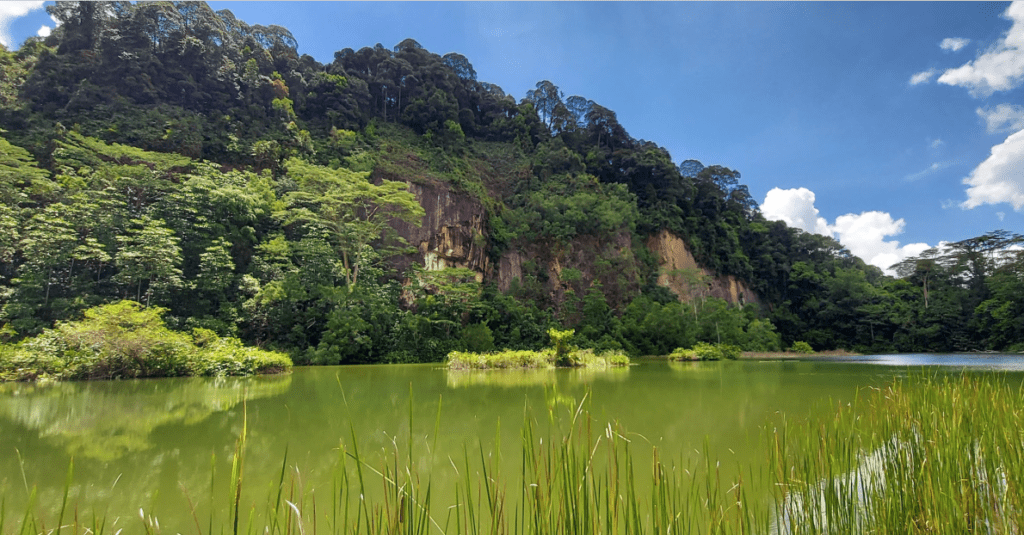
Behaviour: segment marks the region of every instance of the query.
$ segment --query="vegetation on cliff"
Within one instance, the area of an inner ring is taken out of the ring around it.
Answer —
[[[1024,349],[1024,265],[1018,233],[998,232],[948,245],[899,265],[900,278],[888,277],[851,255],[834,240],[764,219],[737,171],[688,159],[677,164],[663,147],[630,137],[612,111],[582,96],[565,96],[551,81],[541,81],[521,101],[478,79],[468,59],[455,52],[440,57],[408,38],[395,46],[340,50],[329,65],[297,53],[297,44],[286,28],[248,24],[202,3],[59,2],[47,9],[61,23],[48,38],[30,38],[15,52],[0,50],[0,125],[0,327],[11,342],[34,336],[93,307],[127,298],[167,310],[164,319],[174,331],[206,330],[284,352],[301,364],[438,361],[453,351],[538,350],[548,342],[548,328],[574,328],[579,347],[659,355],[700,342],[729,343],[747,350],[774,351],[803,339],[818,349],[844,347],[866,351]],[[408,185],[427,185],[478,206],[481,222],[465,231],[481,262],[446,261],[424,272],[424,243],[408,243],[409,231],[427,218]],[[663,229],[683,238],[704,269],[744,280],[762,299],[742,306],[708,296],[702,276],[695,276],[684,300],[658,284],[659,260],[644,243]],[[515,276],[498,288],[502,262],[514,258]]]

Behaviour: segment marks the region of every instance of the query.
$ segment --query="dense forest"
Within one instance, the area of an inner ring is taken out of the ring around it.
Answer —
[[[0,341],[16,342],[99,305],[126,299],[167,309],[166,321],[175,329],[201,328],[289,354],[297,364],[437,361],[453,350],[532,349],[546,345],[549,327],[574,329],[580,346],[660,355],[701,341],[730,343],[751,350],[776,350],[804,340],[817,349],[843,348],[866,352],[996,350],[1024,351],[1024,236],[1005,231],[949,243],[897,265],[898,279],[860,261],[833,239],[765,220],[736,169],[675,159],[657,143],[631,138],[612,111],[582,96],[566,96],[551,81],[541,81],[520,100],[477,78],[469,59],[455,52],[438,56],[409,38],[395,45],[340,50],[329,65],[297,53],[298,43],[285,27],[249,25],[200,2],[58,2],[47,10],[61,23],[48,38],[30,38],[15,51],[0,50]],[[426,261],[433,253],[408,238],[431,217],[415,191],[440,192],[483,214],[479,221],[462,229],[477,259],[464,266]],[[682,297],[657,281],[665,268],[648,243],[663,230],[683,239],[703,270],[674,274],[690,280]],[[710,277],[742,280],[759,298],[747,303],[728,302],[705,291]],[[503,260],[514,254],[521,264],[513,281],[499,281]]]

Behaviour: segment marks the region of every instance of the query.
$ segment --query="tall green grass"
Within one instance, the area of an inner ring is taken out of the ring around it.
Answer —
[[[363,456],[355,432],[340,443],[330,489],[313,489],[289,462],[287,452],[263,502],[254,504],[243,499],[243,490],[263,485],[244,472],[247,430],[243,424],[234,453],[227,499],[216,496],[211,474],[210,500],[229,512],[224,522],[198,520],[188,525],[160,527],[158,519],[140,510],[139,533],[394,534],[456,533],[461,534],[589,534],[692,533],[696,534],[823,533],[1021,533],[1024,520],[1024,396],[1019,383],[1002,376],[963,375],[959,376],[921,376],[897,381],[887,388],[864,390],[854,402],[832,406],[826,418],[795,423],[785,420],[763,433],[764,462],[736,468],[737,476],[724,477],[717,457],[706,446],[697,460],[658,448],[615,424],[594,419],[585,397],[560,417],[550,412],[540,421],[527,409],[520,432],[519,471],[503,474],[500,445],[439,452],[435,444],[443,417],[441,404],[427,440],[416,439],[410,392],[408,434],[394,437],[383,460]],[[56,524],[47,523],[34,504],[14,515],[0,503],[0,533],[111,533],[100,514],[89,524],[79,523],[77,509],[64,498]],[[431,478],[438,458],[447,459],[457,478],[453,488],[439,494]],[[429,449],[429,459],[420,467],[421,448]]]
[[[447,354],[446,367],[451,370],[517,369],[545,369],[559,367],[603,369],[629,366],[630,358],[621,351],[608,351],[597,353],[592,349],[573,349],[565,353],[561,360],[554,350],[546,349],[541,351],[519,350],[506,350],[484,353],[454,351]]]
[[[775,480],[784,492],[776,501],[778,531],[790,533],[844,533],[866,531],[877,533],[1018,533],[1024,528],[1024,398],[1020,384],[1011,384],[1005,376],[946,376],[916,377],[868,394],[863,408],[838,407],[831,421],[817,422],[813,429],[800,428],[799,433],[776,431],[769,465],[776,471]]]

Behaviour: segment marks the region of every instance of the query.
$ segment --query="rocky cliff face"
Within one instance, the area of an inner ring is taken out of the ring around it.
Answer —
[[[439,182],[424,183],[410,183],[409,188],[425,211],[421,226],[417,227],[400,221],[394,221],[393,225],[399,235],[406,239],[410,246],[416,248],[416,253],[404,256],[396,262],[399,272],[403,272],[414,262],[421,263],[427,270],[439,270],[447,268],[467,268],[476,271],[478,281],[482,281],[491,266],[485,249],[487,241],[485,224],[486,212],[482,204],[470,195],[454,193],[447,184]]]
[[[479,200],[468,194],[452,191],[448,184],[437,181],[409,183],[410,190],[424,209],[425,215],[419,227],[399,221],[393,222],[394,229],[417,251],[395,260],[395,266],[401,274],[416,262],[430,271],[448,268],[467,268],[475,271],[477,280],[494,280],[502,291],[507,291],[515,279],[524,280],[524,262],[531,261],[546,272],[548,291],[552,302],[561,302],[563,292],[570,287],[562,278],[563,268],[570,267],[578,271],[584,281],[604,278],[605,291],[624,297],[638,286],[638,274],[630,249],[628,232],[609,241],[600,242],[590,237],[582,237],[556,251],[540,243],[522,244],[503,253],[498,262],[492,263],[487,253],[486,210]],[[758,298],[746,284],[730,276],[715,276],[698,265],[682,239],[666,230],[648,239],[646,246],[659,258],[660,268],[658,283],[677,293],[682,301],[711,297],[718,297],[734,304],[758,303]],[[605,265],[603,270],[594,269],[596,262]]]
[[[760,302],[755,293],[743,282],[732,276],[716,276],[698,264],[683,240],[666,229],[648,239],[647,246],[659,259],[660,271],[657,283],[670,289],[678,295],[682,301],[712,297],[718,297],[731,303],[741,305]]]

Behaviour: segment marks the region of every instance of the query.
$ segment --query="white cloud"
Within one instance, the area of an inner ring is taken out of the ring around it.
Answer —
[[[6,1],[0,2],[0,43],[9,48],[12,46],[10,31],[10,25],[13,20],[26,15],[32,11],[43,7],[43,0],[36,0],[34,1]]]
[[[941,139],[936,139],[932,141],[929,145],[931,148],[936,149],[944,145],[946,143]]]
[[[1006,214],[1004,213],[1006,212],[996,212],[997,217],[1001,223],[1004,219]]]
[[[942,40],[939,46],[944,50],[951,51],[955,52],[960,50],[970,43],[970,39],[964,38],[946,38]]]
[[[1006,91],[1019,86],[1024,77],[1024,2],[1016,1],[1008,7],[1003,16],[1014,23],[1005,36],[974,60],[956,68],[947,70],[937,79],[939,83],[968,88],[974,97],[988,96],[996,91]]]
[[[52,28],[48,26],[44,25],[43,24],[37,32],[37,35],[41,37],[47,37],[51,34]]]
[[[965,209],[971,209],[983,204],[991,204],[1010,203],[1017,212],[1024,211],[1024,129],[1009,136],[1003,143],[992,147],[990,157],[977,166],[963,182],[970,187],[966,191],[968,198],[960,206]]]
[[[938,72],[934,69],[929,69],[912,75],[909,81],[909,85],[916,85],[927,82]]]
[[[950,161],[944,162],[935,162],[925,169],[903,177],[908,181],[914,181],[919,180],[925,177],[950,166],[954,162]]]
[[[926,244],[918,243],[902,246],[895,240],[885,241],[886,237],[901,234],[906,223],[903,219],[895,220],[887,213],[875,211],[844,215],[837,218],[835,225],[829,225],[826,219],[819,216],[819,212],[814,206],[815,194],[806,188],[784,189],[774,188],[768,192],[760,210],[766,219],[784,221],[787,225],[811,232],[835,238],[854,255],[859,257],[867,263],[876,266],[891,275],[890,266],[908,257],[917,255],[930,247]]]
[[[1006,103],[997,105],[994,109],[986,108],[980,108],[976,109],[976,113],[986,121],[987,130],[991,133],[1003,131],[1013,131],[1024,129],[1024,106],[1007,104]]]
[[[901,234],[905,226],[904,219],[894,220],[888,212],[870,211],[859,214],[847,214],[838,217],[832,227],[839,242],[853,254],[871,265],[877,266],[887,273],[892,274],[888,268],[906,258],[917,255],[930,247],[924,243],[915,243],[902,246],[895,240],[886,241],[885,237]]]
[[[805,188],[800,188],[784,190],[776,187],[769,191],[760,207],[762,213],[766,219],[783,221],[789,226],[801,229],[808,232],[830,236],[832,235],[824,218],[818,216],[819,211],[814,207],[815,193]]]

